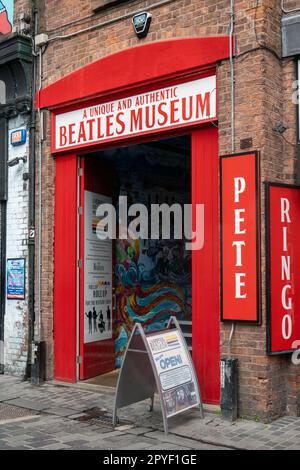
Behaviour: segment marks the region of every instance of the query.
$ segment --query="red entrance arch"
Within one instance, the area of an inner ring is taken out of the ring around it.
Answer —
[[[52,110],[53,115],[69,111],[98,102],[139,93],[154,87],[168,86],[180,81],[185,81],[192,77],[210,74],[214,72],[218,61],[229,57],[229,37],[209,37],[172,40],[148,44],[123,51],[99,60],[65,77],[41,91],[37,97],[37,108]],[[219,364],[220,357],[219,318],[219,239],[218,216],[218,137],[216,128],[206,124],[206,127],[192,127],[192,185],[193,203],[205,203],[205,246],[203,250],[193,253],[193,339],[194,359],[201,386],[204,402],[218,404],[220,397]],[[57,155],[56,162],[55,197],[54,314],[55,379],[76,382],[76,296],[78,291],[77,268],[77,198],[78,154],[63,152]],[[135,142],[140,140],[137,136],[128,140]],[[97,143],[94,148],[104,147]],[[158,136],[166,136],[161,131]]]

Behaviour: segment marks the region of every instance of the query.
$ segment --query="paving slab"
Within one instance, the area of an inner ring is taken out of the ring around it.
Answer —
[[[131,445],[127,445],[123,447],[120,447],[119,451],[124,450],[128,451],[131,450],[146,450],[153,446],[154,445],[158,445],[158,443],[154,444],[153,442],[147,442],[141,441],[143,442],[136,442],[136,443]]]
[[[53,415],[57,415],[63,417],[65,417],[76,414],[76,410],[62,407],[56,408],[52,407],[54,408],[43,408],[44,413],[50,414]]]
[[[129,434],[133,434],[139,436],[137,435],[145,434],[151,431],[151,429],[149,428],[144,428],[142,427],[140,428],[133,427],[127,431]]]
[[[16,398],[18,399],[14,399],[5,401],[6,404],[12,405],[18,407],[25,408],[31,410],[37,411],[41,411],[46,410],[47,406],[38,402],[34,401],[24,398]]]
[[[158,444],[158,445],[150,447],[146,450],[157,451],[163,450],[166,451],[182,451],[187,450],[185,451],[194,450],[191,448],[184,447],[182,446],[178,446],[170,444],[164,443],[163,443]]]
[[[81,422],[80,419],[85,417],[84,411],[96,408],[112,413],[114,398],[114,391],[99,387],[99,391],[85,389],[83,385],[79,388],[68,386],[59,386],[47,383],[41,386],[35,387],[16,378],[0,376],[0,401],[7,403],[11,406],[22,407],[35,412],[38,416],[15,423],[7,422],[0,424],[0,449],[58,449],[62,448],[73,449],[84,449],[123,450],[144,448],[154,450],[197,449],[260,449],[265,450],[300,449],[300,418],[286,417],[268,425],[245,420],[240,420],[235,423],[224,422],[220,416],[206,413],[203,420],[199,419],[199,411],[193,411],[170,420],[170,433],[166,437],[163,431],[163,421],[157,396],[153,413],[147,413],[146,408],[147,401],[120,410],[119,417],[127,423],[114,430],[108,425],[101,424],[101,415],[96,425],[94,420]]]
[[[175,445],[189,447],[195,449],[201,449],[204,447],[203,446],[207,445],[207,447],[211,447],[211,445],[201,442],[194,440],[171,434],[165,435],[164,433],[157,431],[146,433],[145,436],[153,439],[157,439],[158,441],[173,444]]]

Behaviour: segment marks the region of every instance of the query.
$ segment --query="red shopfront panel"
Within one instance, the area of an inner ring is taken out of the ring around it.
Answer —
[[[211,404],[220,404],[220,325],[219,302],[219,231],[218,208],[218,133],[216,128],[212,126],[192,133],[192,200],[194,208],[196,204],[204,204],[204,218],[205,222],[204,235],[204,248],[192,252],[192,302],[193,316],[192,320],[193,338],[193,357],[204,402]]]
[[[81,254],[80,258],[84,261],[80,273],[80,353],[82,360],[80,367],[80,379],[83,380],[107,373],[115,369],[114,332],[112,330],[112,339],[90,342],[85,342],[85,316],[84,306],[85,296],[85,252],[86,246],[85,241],[85,219],[87,215],[84,210],[85,206],[85,193],[90,192],[107,196],[113,200],[116,196],[116,178],[113,170],[108,164],[101,161],[99,156],[90,156],[81,158],[81,166],[83,173],[81,180],[81,206],[83,210],[81,221],[81,249],[80,247]],[[112,272],[114,272],[114,254],[112,260]],[[113,327],[115,315],[112,311],[112,325]],[[114,252],[114,247],[112,247],[112,255]]]
[[[268,255],[267,260],[267,293],[268,315],[268,353],[273,354],[287,353],[299,348],[300,344],[300,249],[299,237],[300,217],[300,188],[285,185],[269,184],[266,188],[267,237],[266,242]]]
[[[55,262],[54,270],[54,375],[56,380],[61,380],[71,382],[76,382],[76,260],[77,252],[76,243],[77,221],[77,155],[69,155],[57,158],[55,164],[56,171],[55,176],[55,230],[54,253]]]
[[[260,227],[259,182],[259,162],[257,153],[225,156],[221,160],[221,249],[222,255],[221,296],[221,303],[222,321],[259,322],[260,318]]]

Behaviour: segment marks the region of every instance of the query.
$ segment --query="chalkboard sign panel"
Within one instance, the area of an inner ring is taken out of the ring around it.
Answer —
[[[113,421],[116,426],[118,409],[149,398],[151,402],[151,409],[153,409],[154,397],[155,392],[159,394],[161,403],[165,432],[168,433],[168,419],[195,407],[199,407],[201,418],[203,418],[203,409],[200,391],[192,359],[176,318],[172,316],[166,329],[159,332],[145,333],[140,323],[136,324],[128,344],[118,382],[115,400],[114,416]]]

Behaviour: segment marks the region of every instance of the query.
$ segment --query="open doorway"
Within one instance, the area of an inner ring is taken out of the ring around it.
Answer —
[[[175,204],[180,205],[183,214],[185,205],[191,204],[191,136],[181,136],[175,138],[151,141],[146,143],[106,150],[81,157],[83,176],[81,184],[81,205],[83,209],[83,216],[81,220],[81,259],[85,260],[81,276],[80,315],[80,379],[103,385],[114,386],[121,366],[127,343],[135,322],[139,322],[149,331],[162,329],[171,315],[176,316],[180,322],[190,349],[192,351],[192,252],[187,250],[184,236],[180,240],[174,228],[175,215],[170,210],[170,235],[167,239],[159,226],[159,237],[152,238],[151,213],[152,206],[165,204],[169,209]],[[96,227],[101,221],[97,215],[97,208],[104,203],[110,203],[116,208],[116,239],[103,241],[98,238]],[[139,239],[135,239],[130,229],[130,224],[134,218],[127,214],[136,203],[142,205],[147,209],[149,216],[146,227],[147,237],[141,235]],[[124,201],[126,201],[127,217],[125,224],[124,217]]]

